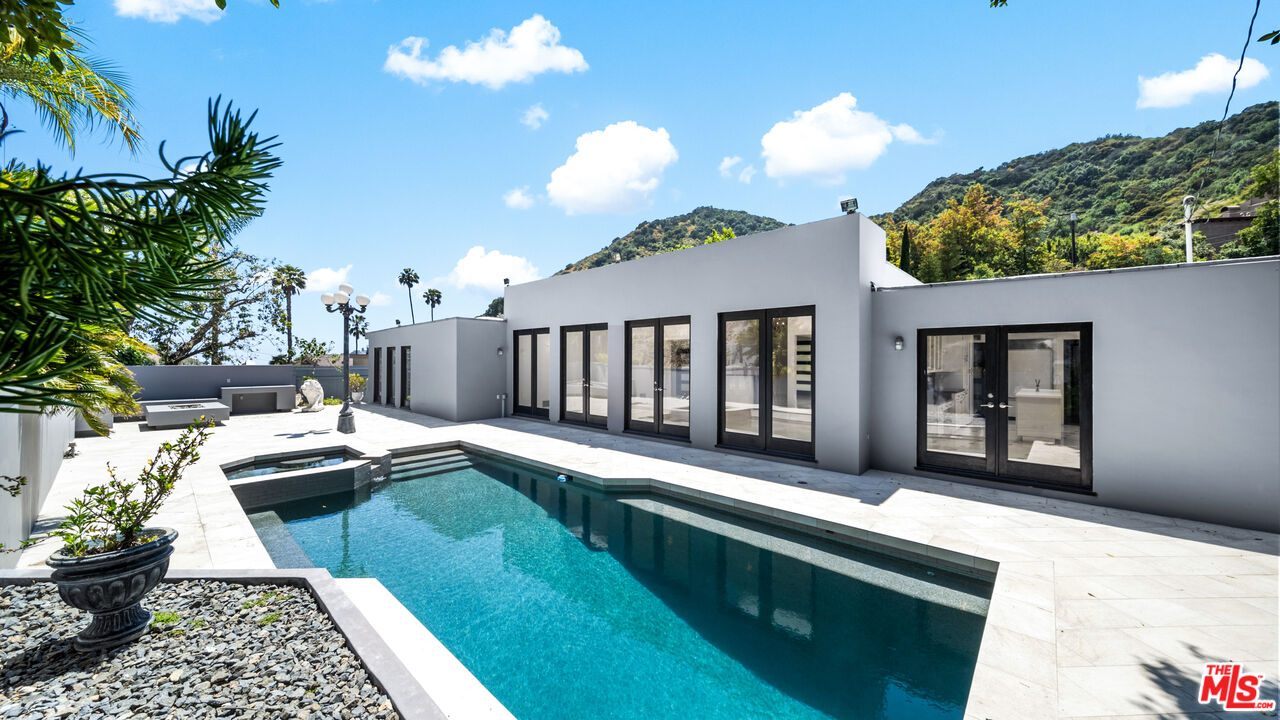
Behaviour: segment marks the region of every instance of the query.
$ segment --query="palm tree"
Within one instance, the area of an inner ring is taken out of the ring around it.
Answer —
[[[141,141],[137,122],[130,112],[133,101],[128,92],[128,81],[111,64],[84,56],[83,35],[73,30],[64,30],[62,39],[67,51],[29,54],[21,40],[9,33],[0,45],[0,94],[29,101],[40,120],[52,133],[57,141],[74,153],[76,132],[80,129],[91,130],[102,124],[119,135],[131,151],[137,151]]]
[[[434,320],[434,308],[440,305],[442,300],[442,293],[437,289],[428,289],[423,293],[422,297],[425,302],[431,309],[431,319]]]
[[[413,312],[412,293],[412,287],[419,282],[419,276],[415,271],[410,268],[404,268],[400,274],[398,279],[398,283],[407,287],[409,294],[411,313],[411,323],[416,322]]]
[[[287,264],[276,268],[274,274],[272,282],[275,289],[284,295],[286,302],[286,316],[285,327],[287,339],[287,354],[291,362],[293,357],[291,296],[300,292],[306,288],[306,274],[298,267]]]
[[[350,330],[352,337],[356,342],[356,352],[359,352],[359,340],[364,337],[367,337],[368,331],[368,320],[366,316],[360,315],[353,315],[350,322]]]

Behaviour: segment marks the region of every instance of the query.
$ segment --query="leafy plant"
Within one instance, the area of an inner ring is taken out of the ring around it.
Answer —
[[[221,284],[218,275],[226,263],[214,255],[236,230],[262,212],[270,174],[280,165],[272,138],[262,139],[249,129],[253,119],[211,100],[208,108],[210,152],[169,161],[161,144],[160,158],[170,176],[159,180],[124,174],[57,175],[47,166],[28,167],[14,160],[0,172],[0,297],[8,298],[0,306],[0,391],[8,397],[2,411],[38,411],[51,406],[72,404],[63,388],[49,388],[48,383],[73,371],[78,358],[58,354],[88,326],[121,331],[137,319],[164,322],[191,317],[188,303],[204,300]],[[0,144],[12,133],[0,132]]]
[[[342,399],[335,397],[327,397],[323,399],[323,405],[332,405],[334,406],[343,404]]]
[[[124,549],[155,539],[142,534],[147,524],[172,491],[185,470],[199,459],[198,449],[207,441],[212,423],[202,417],[185,429],[176,442],[166,442],[160,445],[154,458],[148,460],[136,481],[124,481],[119,478],[114,467],[108,464],[109,482],[88,488],[82,496],[68,505],[66,518],[49,536],[62,539],[66,556],[78,557]]]
[[[367,382],[365,377],[357,373],[349,373],[348,377],[351,391],[354,392],[364,392],[367,386]]]

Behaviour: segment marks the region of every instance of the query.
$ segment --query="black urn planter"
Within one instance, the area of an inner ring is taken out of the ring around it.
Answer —
[[[146,528],[141,535],[158,537],[141,545],[116,551],[79,557],[67,556],[59,549],[46,562],[54,569],[51,576],[64,602],[93,615],[91,623],[73,638],[74,649],[84,652],[104,650],[130,642],[145,633],[153,617],[152,613],[141,606],[140,600],[156,586],[166,573],[177,532],[166,528]]]

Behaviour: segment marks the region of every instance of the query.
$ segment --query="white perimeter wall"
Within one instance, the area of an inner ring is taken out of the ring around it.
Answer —
[[[815,450],[818,464],[830,469],[855,473],[865,470],[869,455],[860,440],[864,414],[859,412],[869,379],[861,374],[862,337],[869,318],[870,279],[903,280],[884,261],[884,232],[858,214],[738,238],[729,242],[706,245],[509,287],[504,298],[509,348],[513,331],[547,327],[551,328],[550,420],[560,418],[560,327],[570,325],[608,323],[608,431],[621,433],[624,423],[625,321],[689,315],[691,319],[691,445],[713,449],[717,441],[718,314],[723,312],[814,305]],[[506,355],[505,379],[511,412],[514,351]]]
[[[61,465],[68,442],[74,438],[75,414],[68,412],[60,412],[53,414],[32,414],[0,413],[0,476],[26,476],[27,484],[16,498],[0,491],[0,543],[11,549],[29,536],[31,527]],[[19,553],[0,553],[0,568],[15,567]]]
[[[1280,530],[1280,260],[1274,259],[1206,263],[893,289],[873,294],[871,339],[868,348],[871,371],[871,465],[889,471],[912,472],[916,462],[916,329],[927,328],[1067,322],[1093,322],[1093,499],[1071,494],[1071,499],[1272,531]],[[896,335],[906,339],[906,349],[896,353],[891,346]]]

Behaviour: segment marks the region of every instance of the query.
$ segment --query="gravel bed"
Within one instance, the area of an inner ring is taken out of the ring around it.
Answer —
[[[0,720],[50,718],[342,718],[399,718],[388,698],[372,681],[337,629],[304,588],[279,585],[240,585],[209,581],[162,582],[143,603],[157,616],[149,632],[136,641],[106,653],[80,653],[71,648],[70,638],[88,622],[88,615],[63,604],[51,583],[0,586]]]

